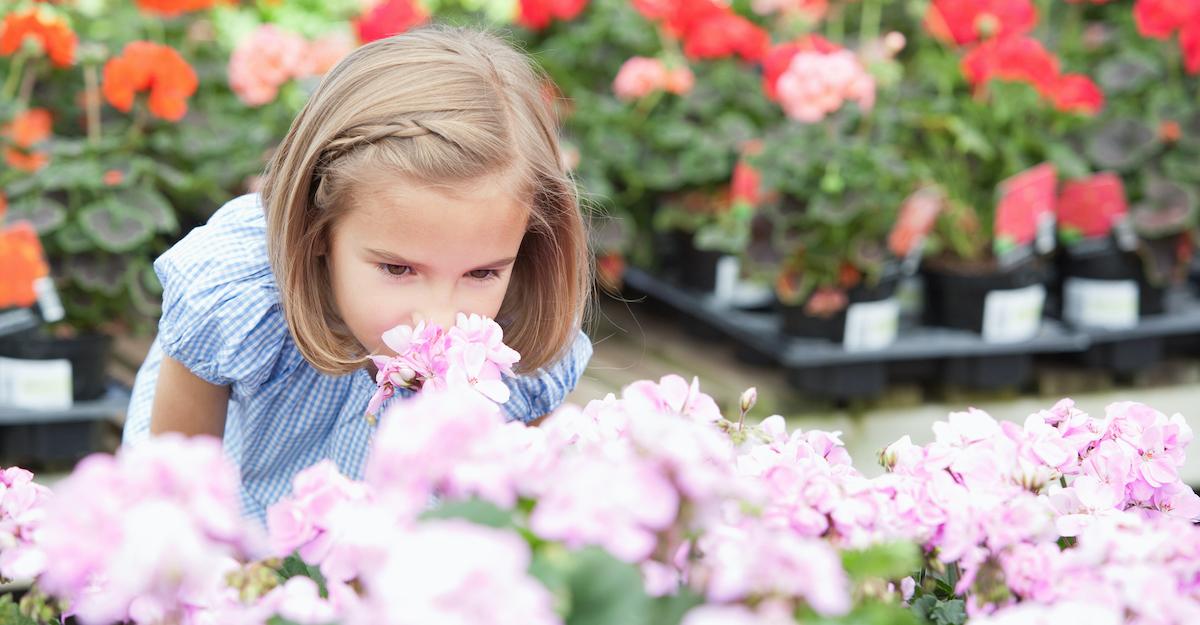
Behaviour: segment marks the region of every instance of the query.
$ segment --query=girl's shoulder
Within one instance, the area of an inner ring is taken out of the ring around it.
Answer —
[[[159,341],[165,354],[181,362],[200,377],[214,384],[233,385],[234,391],[255,389],[267,381],[285,348],[291,344],[281,306],[276,282],[267,255],[266,223],[259,194],[247,194],[231,200],[214,213],[207,223],[194,229],[155,261],[154,268],[163,288],[162,315],[159,326]]]

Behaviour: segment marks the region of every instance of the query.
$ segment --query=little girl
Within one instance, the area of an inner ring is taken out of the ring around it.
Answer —
[[[367,355],[387,353],[380,336],[395,325],[423,320],[449,327],[459,311],[494,317],[505,329],[505,342],[521,354],[517,377],[508,380],[513,396],[503,407],[509,418],[530,422],[554,410],[576,384],[593,352],[580,326],[592,281],[585,229],[573,184],[562,166],[557,125],[544,78],[525,56],[491,34],[436,25],[362,46],[331,70],[303,108],[268,166],[262,192],[233,199],[154,263],[165,292],[158,337],[137,377],[124,431],[127,445],[164,431],[223,436],[226,450],[241,467],[243,510],[260,521],[271,504],[289,492],[294,474],[324,458],[332,459],[345,475],[360,478],[372,431],[364,411],[376,387]]]

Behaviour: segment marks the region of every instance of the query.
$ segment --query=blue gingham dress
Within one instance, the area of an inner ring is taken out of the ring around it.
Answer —
[[[361,480],[372,431],[363,414],[376,386],[366,369],[338,377],[322,374],[304,360],[287,329],[276,283],[267,258],[265,216],[257,193],[233,199],[215,213],[206,225],[196,228],[155,262],[154,267],[164,288],[162,316],[157,337],[136,378],[123,435],[125,445],[148,439],[154,390],[163,353],[173,357],[209,383],[231,386],[223,447],[241,469],[243,514],[263,521],[267,507],[290,492],[292,477],[322,459],[332,459],[344,475]],[[564,358],[536,374],[507,379],[513,395],[503,408],[510,420],[529,421],[558,407],[577,383],[592,353],[591,341],[581,332]]]

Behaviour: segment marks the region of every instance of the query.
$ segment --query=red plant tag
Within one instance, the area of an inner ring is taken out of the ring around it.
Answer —
[[[1119,176],[1111,172],[1102,172],[1087,178],[1065,182],[1058,198],[1057,211],[1060,232],[1063,239],[1071,243],[1084,238],[1104,237],[1111,233],[1115,225],[1127,212],[1127,202],[1123,184]]]
[[[34,284],[40,279],[49,275],[49,268],[44,256],[42,246],[35,230],[29,222],[21,221],[0,229],[0,309],[12,307],[30,307],[38,300]]]
[[[1051,163],[1043,163],[1011,177],[1000,183],[998,188],[1000,197],[995,214],[995,253],[999,256],[1018,248],[1031,245],[1037,237],[1039,224],[1053,217],[1056,197],[1057,171]]]

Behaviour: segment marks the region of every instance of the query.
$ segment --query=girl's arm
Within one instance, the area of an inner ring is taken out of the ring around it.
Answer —
[[[186,366],[173,358],[164,355],[159,372],[152,408],[150,430],[152,434],[174,431],[189,435],[211,435],[219,438],[223,435],[230,392],[229,387],[211,384],[192,373]]]

